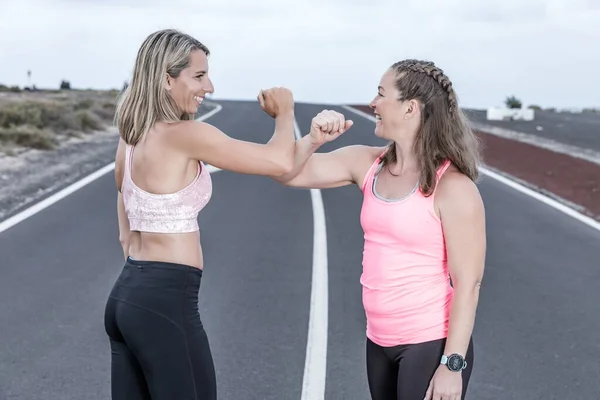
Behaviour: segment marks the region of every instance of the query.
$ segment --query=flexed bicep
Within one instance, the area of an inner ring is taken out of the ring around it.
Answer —
[[[261,108],[275,120],[275,129],[272,137],[266,144],[251,142],[233,138],[212,125],[203,122],[191,121],[186,124],[176,139],[178,147],[191,158],[205,162],[220,169],[241,173],[276,177],[288,173],[293,167],[295,142],[294,129],[293,97],[290,91],[284,88],[273,88],[261,92],[258,97]]]
[[[291,178],[277,180],[287,186],[295,187],[324,189],[329,188],[334,188],[353,184],[357,184],[371,164],[374,158],[381,150],[377,149],[374,152],[372,147],[361,145],[352,145],[337,149],[327,153],[316,153],[312,154],[301,171]]]
[[[230,137],[214,126],[203,123],[193,122],[194,126],[182,135],[183,139],[180,140],[180,145],[190,158],[200,160],[220,169],[245,174],[276,176],[289,172],[293,160],[292,155],[293,147],[290,146],[289,150],[283,150],[275,144],[269,143],[264,144],[246,141]],[[289,121],[277,121],[280,129],[286,129],[280,125],[289,124],[289,129],[293,130],[293,119]]]

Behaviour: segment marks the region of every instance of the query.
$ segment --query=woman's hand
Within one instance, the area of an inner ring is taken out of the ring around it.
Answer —
[[[278,87],[260,91],[257,97],[261,108],[264,111],[273,118],[286,114],[290,114],[293,115],[294,109],[294,101],[292,93],[289,89],[281,87]]]
[[[462,373],[449,370],[445,365],[440,365],[434,375],[427,390],[424,400],[460,400],[462,393]]]
[[[319,146],[327,142],[333,141],[353,125],[353,120],[345,120],[345,116],[343,114],[330,110],[323,110],[312,119],[310,130],[311,143],[316,146]]]

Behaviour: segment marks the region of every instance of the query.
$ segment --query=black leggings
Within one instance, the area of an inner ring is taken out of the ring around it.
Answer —
[[[111,391],[113,400],[212,400],[217,398],[215,370],[207,336],[202,324],[198,309],[198,295],[202,274],[201,270],[190,266],[163,262],[136,261],[128,259],[110,294],[105,311],[105,329],[109,337],[112,356],[111,367]]]
[[[445,345],[446,339],[442,339],[416,344],[401,345],[383,348],[367,338],[366,348],[367,376],[372,400],[422,400],[425,396],[429,384],[435,372],[440,365],[440,361]],[[462,378],[463,386],[461,399],[464,400],[473,365],[473,343],[471,338],[466,356],[467,366],[462,372]]]

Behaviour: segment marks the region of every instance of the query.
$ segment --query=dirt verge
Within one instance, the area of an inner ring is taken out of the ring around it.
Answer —
[[[483,144],[484,162],[495,169],[526,182],[539,191],[546,192],[567,202],[575,204],[580,212],[600,221],[600,166],[594,163],[564,154],[558,153],[529,144],[502,138],[482,132],[478,132]]]

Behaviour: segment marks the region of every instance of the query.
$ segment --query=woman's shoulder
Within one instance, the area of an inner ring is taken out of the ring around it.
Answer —
[[[352,166],[358,167],[359,171],[357,171],[359,174],[364,173],[381,157],[386,150],[386,147],[379,146],[359,145],[351,145],[343,148],[346,154],[347,162]]]
[[[201,121],[191,120],[183,120],[173,123],[165,124],[161,125],[160,129],[156,132],[160,138],[160,141],[167,147],[187,154],[193,149],[209,144],[215,135],[214,132],[217,129],[211,125]]]
[[[353,169],[352,173],[354,180],[358,187],[363,188],[370,171],[374,168],[375,164],[379,162],[381,157],[386,150],[386,146],[355,145],[350,163]]]
[[[387,147],[382,146],[356,145],[351,147],[355,147],[354,154],[363,164],[367,164],[369,167],[381,157],[386,151]]]
[[[385,153],[388,148],[388,146],[365,146],[365,152],[368,152],[373,159],[375,159],[381,156]]]
[[[483,206],[482,198],[476,183],[465,174],[460,171],[452,162],[441,176],[437,185],[435,197],[438,204],[442,207],[450,208],[460,210],[472,210]]]

